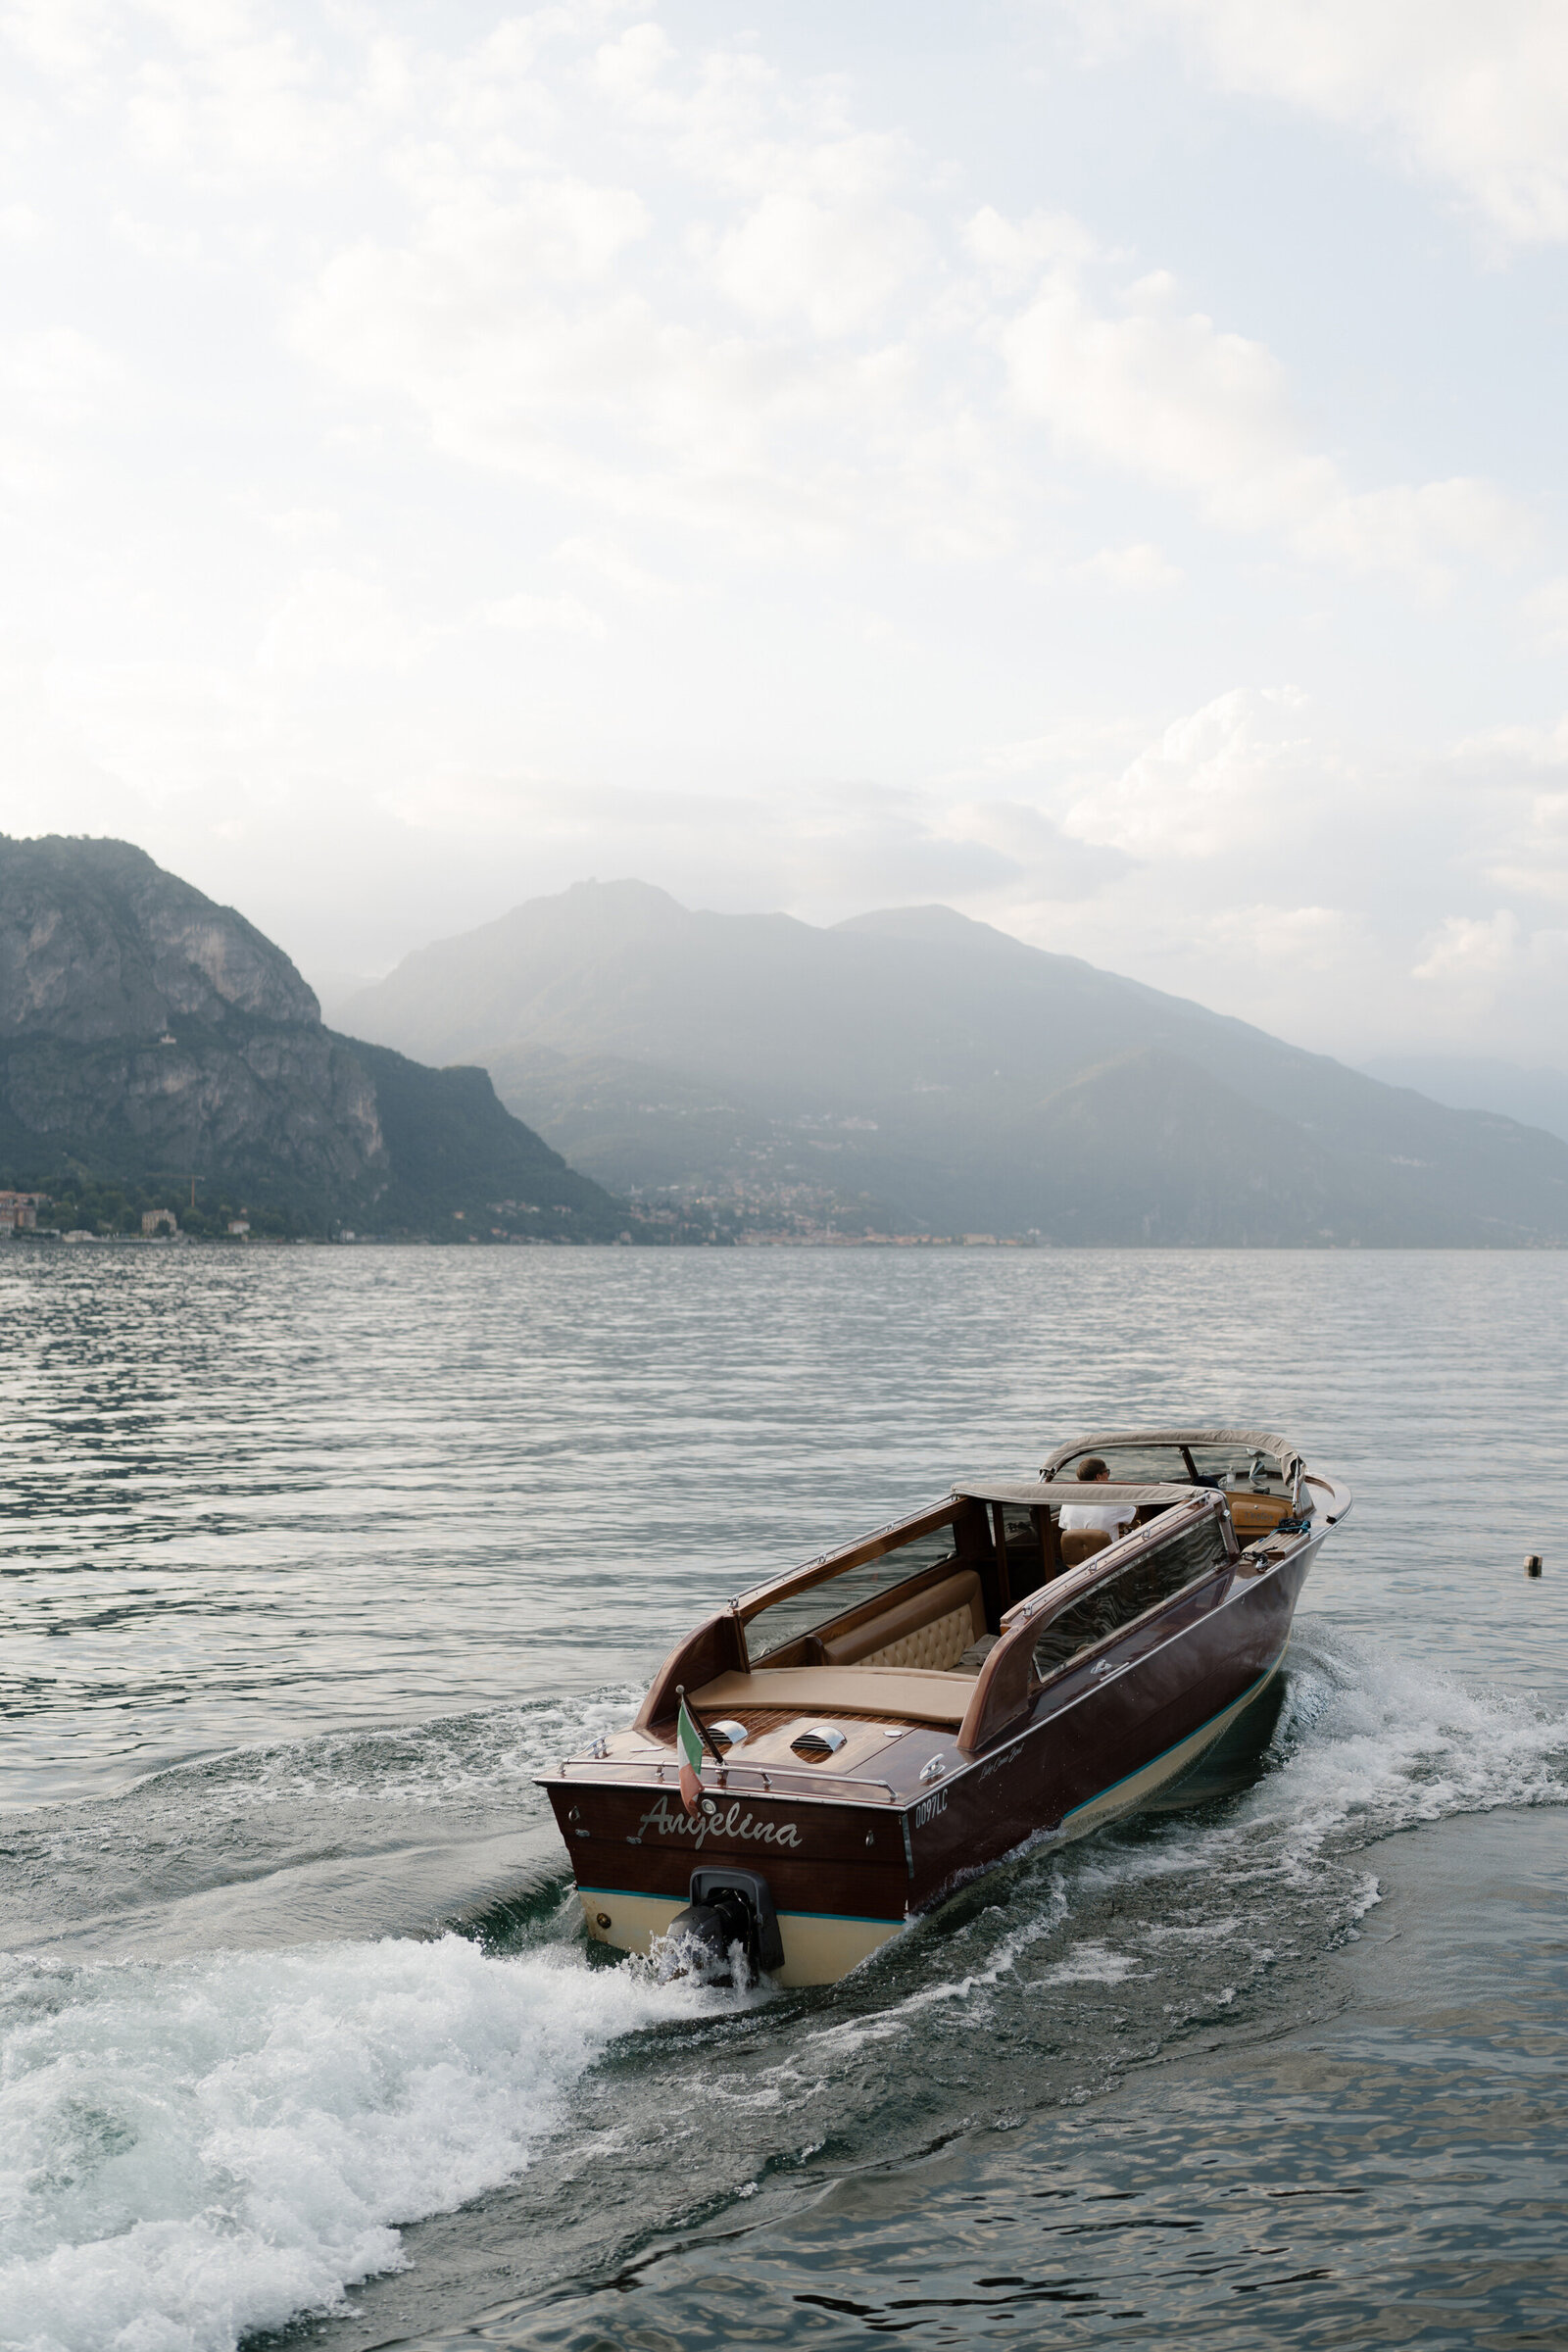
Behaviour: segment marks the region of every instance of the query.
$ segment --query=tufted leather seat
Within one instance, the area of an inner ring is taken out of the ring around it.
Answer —
[[[893,1601],[838,1633],[823,1634],[822,1646],[826,1663],[855,1664],[867,1667],[951,1671],[976,1640],[987,1632],[979,1575],[970,1569],[949,1577],[903,1601]]]
[[[861,1657],[858,1662],[867,1666],[925,1669],[940,1671],[953,1669],[975,1639],[973,1616],[967,1606],[960,1606]]]

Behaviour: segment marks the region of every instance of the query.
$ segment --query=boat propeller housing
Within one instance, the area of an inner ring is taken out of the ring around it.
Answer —
[[[730,1973],[733,1946],[740,1944],[754,1976],[782,1966],[783,1944],[770,1888],[760,1874],[741,1869],[709,1866],[692,1871],[688,1906],[674,1918],[667,1933],[670,1945],[683,1941],[701,1946],[708,1964],[705,1973],[716,1980]]]

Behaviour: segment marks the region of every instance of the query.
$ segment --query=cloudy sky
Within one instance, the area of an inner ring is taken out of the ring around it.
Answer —
[[[1556,0],[765,0],[761,8],[578,0],[514,13],[475,0],[4,0],[0,7],[0,478],[4,501],[0,828],[121,833],[263,924],[323,988],[583,875],[640,874],[691,903],[828,918],[932,899],[1351,1057],[1417,1044],[1555,1061],[1568,970],[1568,514],[1565,509],[1568,16]]]

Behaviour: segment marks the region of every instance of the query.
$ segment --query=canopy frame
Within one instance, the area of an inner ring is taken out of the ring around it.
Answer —
[[[1054,1482],[1058,1468],[1082,1454],[1127,1446],[1168,1446],[1173,1447],[1221,1445],[1273,1454],[1280,1461],[1283,1484],[1294,1490],[1304,1467],[1303,1457],[1295,1443],[1277,1432],[1236,1427],[1206,1428],[1180,1427],[1098,1433],[1075,1439],[1054,1449],[1039,1472],[1043,1481]]]

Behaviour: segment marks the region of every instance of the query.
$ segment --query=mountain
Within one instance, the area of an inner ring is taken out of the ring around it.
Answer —
[[[674,1187],[803,1205],[844,1221],[948,1232],[1030,1233],[1051,1241],[1275,1245],[1560,1246],[1568,1241],[1568,1149],[1557,1137],[1493,1114],[1448,1108],[1189,1002],[1018,941],[941,906],[885,910],[823,929],[787,916],[694,913],[658,889],[624,881],[581,884],[416,954],[350,1003],[356,1027],[408,1053],[481,1061],[510,1105],[608,1185]]]
[[[1528,1125],[1540,1127],[1568,1142],[1568,1071],[1549,1067],[1526,1067],[1501,1058],[1428,1054],[1390,1056],[1361,1065],[1368,1074],[1396,1086],[1415,1089],[1441,1102],[1455,1107],[1489,1111]]]
[[[502,1106],[483,1069],[425,1067],[382,1046],[366,1046],[323,1027],[316,998],[287,956],[240,914],[215,904],[130,845],[110,839],[0,840],[0,1181],[41,1187],[87,1180],[184,1192],[193,1177],[203,1198],[219,1191],[247,1205],[285,1208],[297,1224],[457,1237],[513,1228],[553,1238],[612,1239],[626,1221],[624,1209]]]

